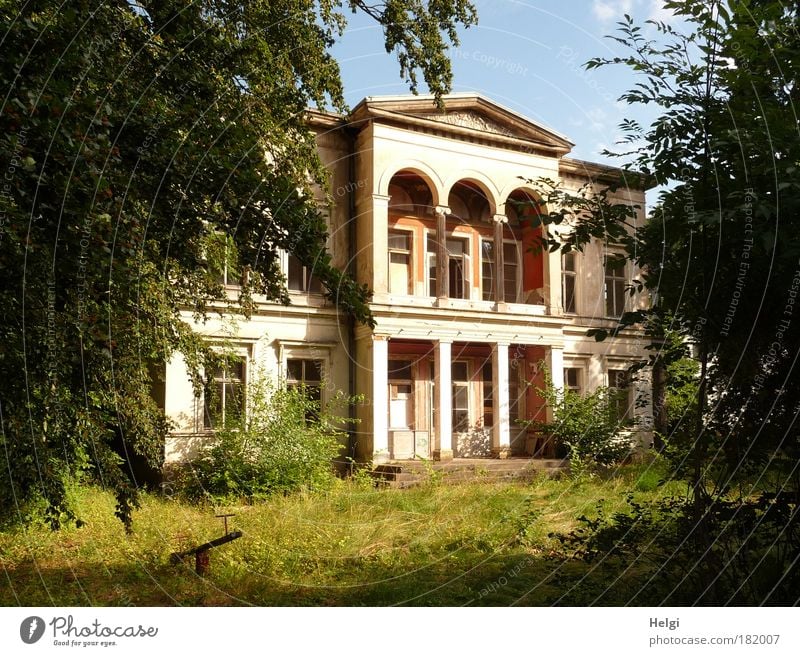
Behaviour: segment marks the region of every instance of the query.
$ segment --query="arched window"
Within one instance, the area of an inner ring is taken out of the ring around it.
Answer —
[[[462,180],[453,185],[448,198],[448,205],[451,211],[451,216],[460,220],[465,223],[476,223],[480,222],[487,223],[491,220],[491,209],[489,201],[483,190],[474,182],[467,180]]]
[[[394,213],[419,216],[429,216],[433,214],[433,196],[428,184],[418,173],[408,170],[401,170],[392,177],[389,186],[389,210]]]

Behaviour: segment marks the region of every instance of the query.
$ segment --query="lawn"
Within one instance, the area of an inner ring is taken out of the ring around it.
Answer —
[[[444,485],[435,483],[408,490],[378,490],[343,481],[328,493],[282,496],[254,505],[203,507],[149,494],[134,517],[134,532],[127,536],[115,516],[112,496],[96,488],[77,488],[73,493],[83,526],[53,532],[42,525],[0,533],[0,563],[3,569],[0,600],[3,605],[183,605],[187,606],[252,605],[582,605],[600,599],[606,605],[626,602],[638,573],[630,571],[631,580],[608,581],[601,568],[551,557],[559,543],[548,534],[573,529],[580,515],[595,515],[599,503],[608,513],[623,508],[629,491],[641,502],[679,491],[676,483],[658,487],[659,473],[650,464],[621,467],[611,476],[580,481],[542,477],[530,483]],[[211,551],[211,571],[203,578],[194,573],[192,558],[186,565],[170,565],[170,554],[222,535],[222,523],[214,514],[236,512],[230,526],[244,532],[243,538]]]

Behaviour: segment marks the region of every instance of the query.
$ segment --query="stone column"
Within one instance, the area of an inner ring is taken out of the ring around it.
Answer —
[[[492,456],[498,458],[507,458],[510,454],[510,421],[509,414],[510,410],[509,397],[509,345],[505,343],[496,343],[492,349],[493,410],[494,418],[494,425],[492,429]]]
[[[372,387],[371,394],[372,398],[373,430],[373,462],[381,462],[390,459],[391,455],[389,451],[388,426],[388,337],[380,335],[374,335],[372,339]]]
[[[439,340],[436,344],[434,353],[435,369],[434,385],[437,399],[435,417],[438,436],[436,447],[432,453],[435,460],[448,460],[453,458],[452,439],[452,383],[451,378],[452,356],[452,342]]]
[[[547,355],[547,366],[550,372],[553,387],[560,393],[564,391],[564,376],[563,367],[564,363],[563,356],[563,346],[558,345],[549,347]],[[549,438],[543,449],[542,456],[546,458],[551,458],[555,457],[555,444]],[[546,418],[547,422],[554,422],[553,408],[548,405],[546,409]]]
[[[558,390],[563,390],[564,385],[563,370],[563,346],[551,346],[549,352],[549,366],[552,380],[554,387]]]
[[[562,255],[560,250],[551,253],[548,249],[543,249],[543,284],[544,288],[543,295],[548,314],[563,314],[562,299]],[[577,280],[576,284],[581,284]]]
[[[440,205],[435,207],[435,212],[437,221],[436,226],[436,236],[437,246],[436,253],[437,287],[436,294],[438,299],[446,299],[450,297],[448,267],[447,234],[446,220],[451,211],[449,207]]]
[[[494,224],[494,237],[493,241],[494,249],[495,268],[494,275],[494,289],[495,301],[499,309],[509,299],[505,299],[504,272],[504,254],[503,241],[504,225],[508,222],[508,218],[504,215],[500,214],[495,214],[493,218]],[[510,299],[512,303],[517,299]]]

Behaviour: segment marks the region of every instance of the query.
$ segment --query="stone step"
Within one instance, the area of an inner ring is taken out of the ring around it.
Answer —
[[[526,481],[541,475],[556,476],[568,470],[568,460],[549,460],[518,458],[503,460],[456,460],[444,462],[401,461],[381,464],[375,467],[371,475],[383,484],[389,484],[390,487],[401,488],[409,487],[429,481],[432,475],[438,477],[442,483],[453,484],[472,481],[495,482],[519,480]]]

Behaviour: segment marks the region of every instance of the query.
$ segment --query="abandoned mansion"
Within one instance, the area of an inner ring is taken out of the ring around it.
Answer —
[[[556,447],[526,421],[553,416],[540,391],[547,373],[554,386],[584,392],[603,386],[620,389],[619,413],[636,441],[645,442],[651,425],[648,381],[631,379],[626,369],[646,354],[643,332],[629,328],[599,343],[586,334],[591,328],[613,328],[622,312],[644,306],[646,294],[630,295],[628,287],[637,274],[631,261],[620,261],[621,245],[595,240],[580,252],[549,252],[534,248],[540,228],[535,220],[537,189],[526,180],[549,179],[570,190],[619,182],[621,170],[568,157],[573,144],[565,137],[478,94],[446,95],[444,112],[427,96],[366,97],[346,116],[310,112],[319,152],[331,176],[326,209],[330,249],[336,266],[370,288],[374,327],[355,324],[324,296],[314,273],[286,253],[282,262],[292,303],[288,306],[263,300],[247,321],[212,317],[194,328],[212,343],[225,343],[240,359],[212,376],[216,391],[213,409],[205,396],[195,396],[183,359],[176,355],[167,365],[163,404],[176,429],[166,444],[166,462],[189,457],[212,431],[216,417],[242,412],[255,375],[300,385],[324,400],[337,390],[362,395],[346,454],[362,461],[524,456],[553,457]],[[644,190],[621,186],[612,200],[637,206],[637,221],[644,221]]]

